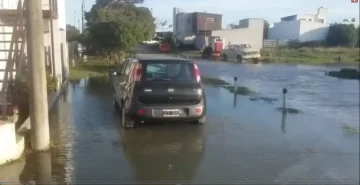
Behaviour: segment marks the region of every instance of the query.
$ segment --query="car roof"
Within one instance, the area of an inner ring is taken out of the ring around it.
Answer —
[[[134,58],[140,61],[156,61],[173,62],[193,62],[185,57],[187,56],[176,55],[170,56],[172,55],[156,54],[136,54]]]

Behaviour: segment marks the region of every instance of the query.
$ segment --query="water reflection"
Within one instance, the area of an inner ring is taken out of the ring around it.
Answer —
[[[20,175],[20,181],[23,183],[28,183],[32,181],[42,184],[50,184],[51,182],[68,183],[71,181],[72,165],[72,150],[74,142],[73,136],[74,132],[72,117],[71,98],[71,88],[69,85],[66,91],[58,101],[50,112],[49,117],[51,144],[51,150],[46,152],[38,152],[25,155],[26,161],[25,166]]]
[[[197,168],[203,158],[204,148],[203,127],[198,125],[190,125],[186,123],[172,124],[167,124],[159,126],[153,124],[140,127],[134,130],[125,130],[119,127],[120,139],[121,145],[126,157],[135,171],[137,180],[143,182],[155,181],[160,182],[175,182],[184,181],[188,182],[192,180],[196,174]]]
[[[281,126],[281,131],[284,135],[287,131],[286,128],[286,121],[287,113],[283,111],[282,113]]]
[[[236,108],[237,102],[237,97],[236,93],[233,93],[233,108]]]

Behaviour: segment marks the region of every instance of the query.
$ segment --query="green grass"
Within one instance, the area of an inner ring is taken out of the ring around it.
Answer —
[[[223,80],[215,78],[213,78],[202,76],[201,79],[204,84],[214,86],[226,86],[230,85],[230,84]]]
[[[262,61],[267,61],[277,63],[296,63],[317,64],[336,64],[336,63],[353,65],[360,64],[359,48],[324,48],[318,47],[314,48],[305,47],[301,48],[272,48],[274,49],[266,48],[261,50]],[[339,59],[338,61],[339,56],[341,59],[339,63]]]
[[[101,59],[95,58],[89,58],[87,62],[81,63],[76,63],[76,66],[72,67],[70,67],[70,72],[69,79],[72,80],[79,80],[86,77],[102,77],[108,75],[108,74],[110,67],[106,62],[106,61]]]
[[[285,111],[284,110],[283,108],[276,108],[278,111],[286,112],[287,113],[292,114],[296,114],[303,113],[301,111],[295,108],[286,108]]]
[[[351,69],[343,68],[338,71],[334,71],[326,72],[325,74],[329,76],[340,78],[347,79],[356,79],[360,80],[360,72],[358,70],[354,69]]]
[[[248,95],[255,94],[255,92],[251,90],[247,87],[241,86],[237,86],[236,90],[235,87],[232,85],[231,85],[225,81],[217,78],[214,78],[202,76],[201,78],[203,83],[206,85],[209,85],[215,87],[221,87],[228,90],[229,92],[234,93],[240,95]]]
[[[360,131],[358,127],[355,127],[348,124],[344,124],[343,127],[343,131],[347,134],[351,135],[355,135],[360,134]]]

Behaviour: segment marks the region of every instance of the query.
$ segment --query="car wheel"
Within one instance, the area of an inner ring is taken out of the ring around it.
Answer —
[[[136,127],[135,126],[135,121],[128,116],[127,115],[124,107],[122,107],[121,112],[121,123],[122,127],[127,129],[132,128]]]
[[[237,55],[237,62],[241,63],[242,61],[242,56],[241,55]]]
[[[223,61],[228,61],[227,55],[225,54],[223,54]]]
[[[193,124],[204,124],[206,121],[206,116],[203,117],[197,120],[190,122]]]

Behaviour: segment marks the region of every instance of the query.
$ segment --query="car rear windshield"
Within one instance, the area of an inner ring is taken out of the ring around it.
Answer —
[[[193,64],[191,63],[185,62],[163,61],[153,61],[145,64],[144,79],[146,81],[195,81],[194,68]]]

